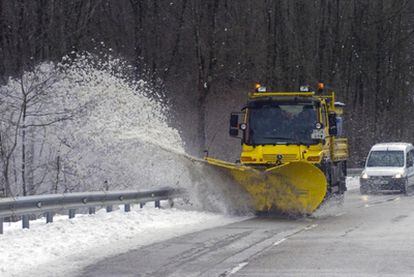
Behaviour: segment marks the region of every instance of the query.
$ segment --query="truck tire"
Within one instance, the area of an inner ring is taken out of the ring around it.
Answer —
[[[369,192],[367,188],[363,186],[360,186],[360,193],[361,195],[365,195],[369,194]]]
[[[404,184],[402,190],[401,188],[401,192],[405,195],[408,195],[409,190],[408,185],[408,179],[406,179],[405,181],[404,179]]]

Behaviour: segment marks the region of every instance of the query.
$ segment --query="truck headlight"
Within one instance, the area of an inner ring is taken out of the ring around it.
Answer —
[[[244,132],[247,128],[247,124],[246,123],[242,123],[239,125],[239,129],[243,130]]]
[[[402,178],[402,174],[396,174],[395,173],[394,178],[398,179]]]
[[[322,123],[318,122],[315,124],[315,128],[318,129],[318,130],[323,128],[323,127]]]
[[[368,179],[369,177],[367,173],[365,173],[361,175],[361,178],[364,179]]]

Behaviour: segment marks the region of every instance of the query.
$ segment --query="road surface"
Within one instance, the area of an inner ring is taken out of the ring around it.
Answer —
[[[405,196],[396,194],[361,196],[358,190],[347,192],[345,202],[341,208],[335,207],[323,209],[311,218],[292,219],[272,218],[255,218],[221,227],[190,234],[140,248],[121,255],[105,259],[84,269],[81,276],[233,276],[377,276],[391,275],[414,276],[414,196]]]

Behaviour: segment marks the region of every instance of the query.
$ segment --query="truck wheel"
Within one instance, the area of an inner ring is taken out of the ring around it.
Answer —
[[[344,192],[340,193],[339,193],[334,196],[334,198],[337,204],[337,206],[342,207],[344,204],[345,200],[345,196]]]
[[[402,190],[401,188],[401,192],[405,195],[408,195],[408,190],[409,192],[408,187],[408,179],[406,179],[405,181],[404,179],[404,184]]]
[[[360,194],[365,195],[369,194],[368,193],[368,189],[366,187],[362,186],[360,186]]]
[[[340,191],[342,194],[346,192],[347,191],[346,180],[344,179],[345,180],[341,180],[339,184]]]

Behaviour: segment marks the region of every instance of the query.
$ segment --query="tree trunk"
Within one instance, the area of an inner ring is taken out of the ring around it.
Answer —
[[[134,27],[134,42],[135,62],[136,70],[137,74],[143,73],[142,72],[143,52],[143,39],[144,41],[143,32],[144,28],[143,23],[144,15],[143,11],[144,7],[144,1],[142,0],[130,0],[131,6],[133,11]]]
[[[26,125],[25,127],[26,121],[26,116],[27,106],[26,97],[25,95],[23,100],[22,107],[22,126],[21,149],[21,159],[22,157],[21,166],[22,190],[23,196],[27,196],[26,172]]]
[[[58,155],[56,159],[56,176],[54,188],[54,192],[55,194],[58,193],[59,178],[60,172],[60,167],[61,169],[60,162],[60,155]]]

